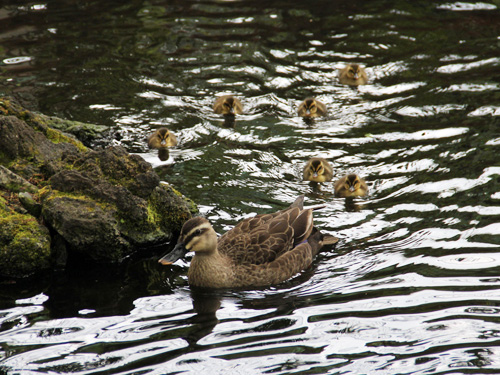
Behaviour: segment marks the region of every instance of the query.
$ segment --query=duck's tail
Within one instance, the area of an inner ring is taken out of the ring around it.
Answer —
[[[296,198],[296,200],[288,207],[291,208],[297,207],[301,210],[303,209],[304,197],[304,195],[302,195]]]

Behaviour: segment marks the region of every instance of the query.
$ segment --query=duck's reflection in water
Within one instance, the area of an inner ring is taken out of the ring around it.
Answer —
[[[235,122],[236,117],[233,115],[224,115],[224,120],[222,126],[226,128],[234,128],[236,120]]]
[[[191,295],[193,308],[196,313],[197,314],[190,318],[190,322],[192,326],[189,333],[185,338],[190,346],[197,344],[199,340],[211,333],[219,321],[216,315],[217,310],[221,307],[222,294],[220,291],[214,290],[191,288]]]
[[[357,201],[356,201],[352,198],[345,198],[345,208],[347,212],[354,212],[361,211],[363,208],[364,210],[365,205],[364,203]]]
[[[169,159],[170,155],[168,148],[159,148],[158,151],[158,157],[161,161],[165,161]]]

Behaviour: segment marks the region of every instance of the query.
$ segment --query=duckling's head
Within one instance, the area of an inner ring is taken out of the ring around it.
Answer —
[[[348,78],[355,80],[357,80],[362,77],[362,68],[357,64],[349,64],[347,68],[347,74]]]
[[[309,162],[306,166],[306,170],[304,172],[304,180],[312,181],[321,182],[322,178],[326,171],[325,166],[323,160],[319,159],[311,159],[310,164]]]
[[[317,116],[318,108],[316,101],[314,98],[308,98],[306,99],[305,99],[299,111],[299,115],[301,116],[308,117],[315,117]]]
[[[162,146],[166,146],[168,142],[169,138],[171,134],[169,130],[165,128],[160,128],[157,133],[157,136]]]
[[[351,174],[347,175],[344,183],[343,188],[347,191],[352,195],[364,195],[365,193],[362,189],[362,183],[360,177],[356,174]]]
[[[150,135],[148,139],[148,144],[150,148],[155,148],[160,149],[165,147],[176,146],[177,144],[177,140],[174,134],[170,132],[167,128],[160,128]]]
[[[229,97],[225,99],[223,103],[224,112],[227,114],[234,114],[235,110],[235,101],[233,97]]]
[[[220,110],[223,115],[231,115],[240,114],[242,113],[242,109],[241,102],[237,99],[232,96],[227,96],[223,98],[223,99]]]

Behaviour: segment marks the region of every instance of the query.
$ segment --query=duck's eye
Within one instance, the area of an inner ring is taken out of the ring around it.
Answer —
[[[195,232],[195,235],[198,236],[201,234],[201,230],[199,229],[198,228]]]

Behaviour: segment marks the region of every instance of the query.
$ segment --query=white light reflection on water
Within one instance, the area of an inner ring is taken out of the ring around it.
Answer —
[[[325,3],[320,10],[300,2],[287,2],[284,9],[269,3],[264,10],[250,3],[233,1],[171,4],[96,5],[92,1],[78,8],[90,20],[92,8],[99,9],[99,22],[82,31],[59,19],[74,10],[50,3],[41,11],[25,6],[6,13],[6,22],[0,25],[5,56],[20,56],[2,60],[7,73],[20,71],[8,80],[18,89],[29,91],[29,75],[34,75],[42,109],[77,120],[117,125],[123,138],[112,140],[148,160],[163,180],[200,204],[199,209],[221,234],[248,216],[284,208],[299,195],[305,195],[307,205],[326,205],[313,213],[319,228],[340,238],[339,245],[320,254],[309,269],[280,285],[253,291],[197,291],[188,287],[186,274],[190,256],[170,267],[160,267],[155,260],[167,245],[142,259],[125,259],[120,276],[90,274],[77,279],[69,272],[49,285],[20,287],[4,285],[0,313],[0,367],[8,373],[142,374],[187,373],[350,373],[357,374],[492,373],[500,370],[498,336],[500,198],[498,156],[498,58],[493,47],[498,44],[497,5],[481,2],[437,4],[394,4],[393,9],[381,2]],[[333,182],[316,185],[301,181],[302,168],[309,156],[328,157],[336,178],[351,170],[367,178],[370,189],[368,196],[350,201],[333,197]],[[164,161],[144,144],[147,134],[159,126],[168,126],[179,137],[179,146],[170,149]],[[245,113],[231,122],[212,112],[214,97],[232,93],[243,100]],[[338,70],[348,62],[357,62],[366,67],[370,84],[353,88],[338,84]],[[328,106],[328,115],[308,123],[296,115],[300,101],[314,95]],[[104,302],[91,299],[102,294]]]

